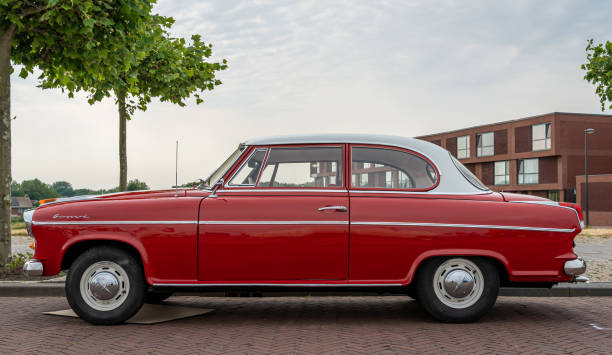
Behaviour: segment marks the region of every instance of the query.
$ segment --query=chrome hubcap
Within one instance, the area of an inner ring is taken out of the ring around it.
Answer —
[[[445,261],[438,267],[434,275],[433,283],[435,294],[442,303],[453,308],[460,309],[469,307],[476,303],[481,297],[484,290],[484,277],[481,271],[476,264],[467,259],[459,258],[453,258]]]
[[[94,275],[89,281],[89,288],[92,294],[96,299],[101,300],[108,300],[115,297],[119,290],[119,282],[117,278],[111,272],[104,271]]]
[[[90,265],[81,276],[80,285],[81,295],[86,304],[95,309],[101,311],[109,311],[117,308],[122,305],[129,293],[130,289],[129,277],[124,269],[116,263],[108,261],[101,261]]]
[[[457,269],[449,272],[444,279],[444,283],[443,284],[445,289],[448,294],[455,298],[462,298],[467,296],[473,290],[474,286],[474,279],[471,274],[463,270]]]

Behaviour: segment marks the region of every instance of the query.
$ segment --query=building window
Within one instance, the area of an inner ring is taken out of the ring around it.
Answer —
[[[495,176],[494,177],[494,184],[497,185],[508,185],[509,183],[509,161],[497,161],[499,162],[495,162],[494,167]]]
[[[488,133],[477,134],[477,156],[481,157],[482,156],[490,156],[494,155],[494,132],[486,132]]]
[[[549,199],[553,201],[559,202],[560,200],[560,191],[558,190],[551,190],[549,191],[548,192],[548,199]]]
[[[539,163],[537,158],[535,159],[518,159],[518,184],[538,184],[539,178],[538,180],[539,174]]]
[[[532,151],[546,150],[551,149],[551,123],[543,123],[545,124],[532,125]]]
[[[462,159],[469,158],[470,156],[470,135],[465,135],[467,136],[463,136],[457,137],[457,157],[458,159]]]

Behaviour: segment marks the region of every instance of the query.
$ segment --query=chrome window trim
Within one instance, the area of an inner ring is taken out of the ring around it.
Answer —
[[[268,152],[269,148],[257,148],[252,151],[249,155],[235,171],[232,175],[227,181],[228,181],[224,186],[224,188],[241,187],[241,186],[254,187],[257,182],[257,181],[253,184],[229,184],[239,171],[240,172],[244,165],[250,160],[253,155],[262,150],[266,152],[266,154],[264,157],[264,162],[263,160],[262,165],[261,169],[265,166],[263,166],[267,157]],[[228,170],[232,168],[235,163],[235,162],[228,168]],[[258,178],[260,173],[261,175],[261,170],[260,171],[258,175]]]
[[[427,191],[410,191],[388,190],[365,190],[355,189],[345,190],[323,189],[309,189],[305,188],[303,189],[238,189],[218,190],[217,193],[228,192],[234,193],[239,192],[256,192],[260,193],[265,192],[302,192],[306,193],[311,192],[323,192],[344,193],[348,192],[355,193],[372,193],[395,194],[411,194],[434,195],[484,195],[494,193],[491,190],[475,192],[432,192],[431,190]]]
[[[411,155],[425,161],[426,164],[432,166],[436,173],[436,179],[434,183],[429,187],[425,189],[426,191],[421,192],[425,192],[433,190],[440,184],[442,175],[439,168],[435,162],[426,155],[416,152],[422,156],[412,153],[417,151],[410,150],[409,152],[397,148],[400,148],[386,145],[383,147],[372,147],[371,145],[357,144],[351,144],[350,149],[350,153],[351,161],[349,162],[350,166],[349,177],[352,177],[353,172],[353,148],[360,148],[373,149],[388,150],[397,151],[402,153]],[[352,178],[348,182],[350,189],[354,188],[358,189],[360,186],[352,186]],[[409,191],[417,188],[402,188],[402,191],[411,192]],[[412,179],[412,177],[405,171],[401,170],[405,174]],[[399,171],[400,169],[396,167],[392,167]],[[380,189],[384,189],[387,187],[380,187]],[[373,190],[378,188],[372,187]]]
[[[543,227],[508,226],[502,225],[488,225],[466,224],[435,223],[423,222],[364,222],[359,221],[355,222],[351,222],[350,225],[363,225],[386,226],[414,226],[437,227],[466,228],[491,229],[514,230],[538,231],[555,232],[570,233],[575,231],[575,229],[567,229]]]
[[[233,167],[248,150],[250,146],[245,144],[246,143],[242,143],[238,145],[238,149],[242,146],[244,146],[244,148],[241,152],[234,160],[225,170],[214,183],[212,181],[210,185],[211,186],[204,187],[204,186],[197,188],[199,189],[207,191],[212,191],[213,186],[222,178],[226,175],[229,170]],[[203,181],[206,181],[212,177],[216,170],[215,170]]]
[[[260,192],[258,193],[265,192],[326,192],[343,193],[347,193],[349,190],[329,189],[316,189],[312,188],[292,189],[277,189],[259,188],[254,189],[236,189],[218,190],[217,193],[228,192],[234,193],[237,192]]]
[[[244,286],[291,287],[356,287],[354,286],[363,287],[389,287],[404,286],[400,283],[385,283],[381,284],[363,283],[344,283],[340,284],[336,283],[294,283],[207,283],[182,283],[178,284],[166,283],[154,283],[153,286],[168,287],[221,287],[225,286],[229,287]]]
[[[406,191],[384,190],[357,190],[351,189],[350,192],[353,193],[374,193],[397,194],[410,194],[433,195],[481,195],[490,194],[494,192],[489,190],[487,191],[482,191],[477,193],[471,192],[442,192],[420,191]]]

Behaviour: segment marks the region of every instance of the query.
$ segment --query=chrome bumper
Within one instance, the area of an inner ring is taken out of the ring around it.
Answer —
[[[40,261],[32,259],[33,260],[29,260],[24,264],[23,269],[24,274],[28,276],[41,276],[43,273],[43,265]]]
[[[564,267],[564,272],[568,275],[576,276],[577,275],[583,274],[586,270],[586,264],[582,258],[579,258],[571,260],[565,262]]]

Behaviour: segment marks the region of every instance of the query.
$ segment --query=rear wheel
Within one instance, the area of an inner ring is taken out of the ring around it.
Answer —
[[[86,251],[78,257],[71,266],[67,276],[65,288],[68,302],[77,315],[90,323],[107,325],[121,323],[133,316],[141,307],[144,301],[145,289],[145,281],[142,267],[132,255],[126,251],[119,248],[106,246],[93,248]]]
[[[485,315],[495,303],[499,289],[499,276],[496,268],[489,260],[482,258],[452,257],[448,258],[437,258],[428,260],[420,267],[416,282],[416,291],[418,300],[429,314],[441,321],[458,323],[475,321]]]

